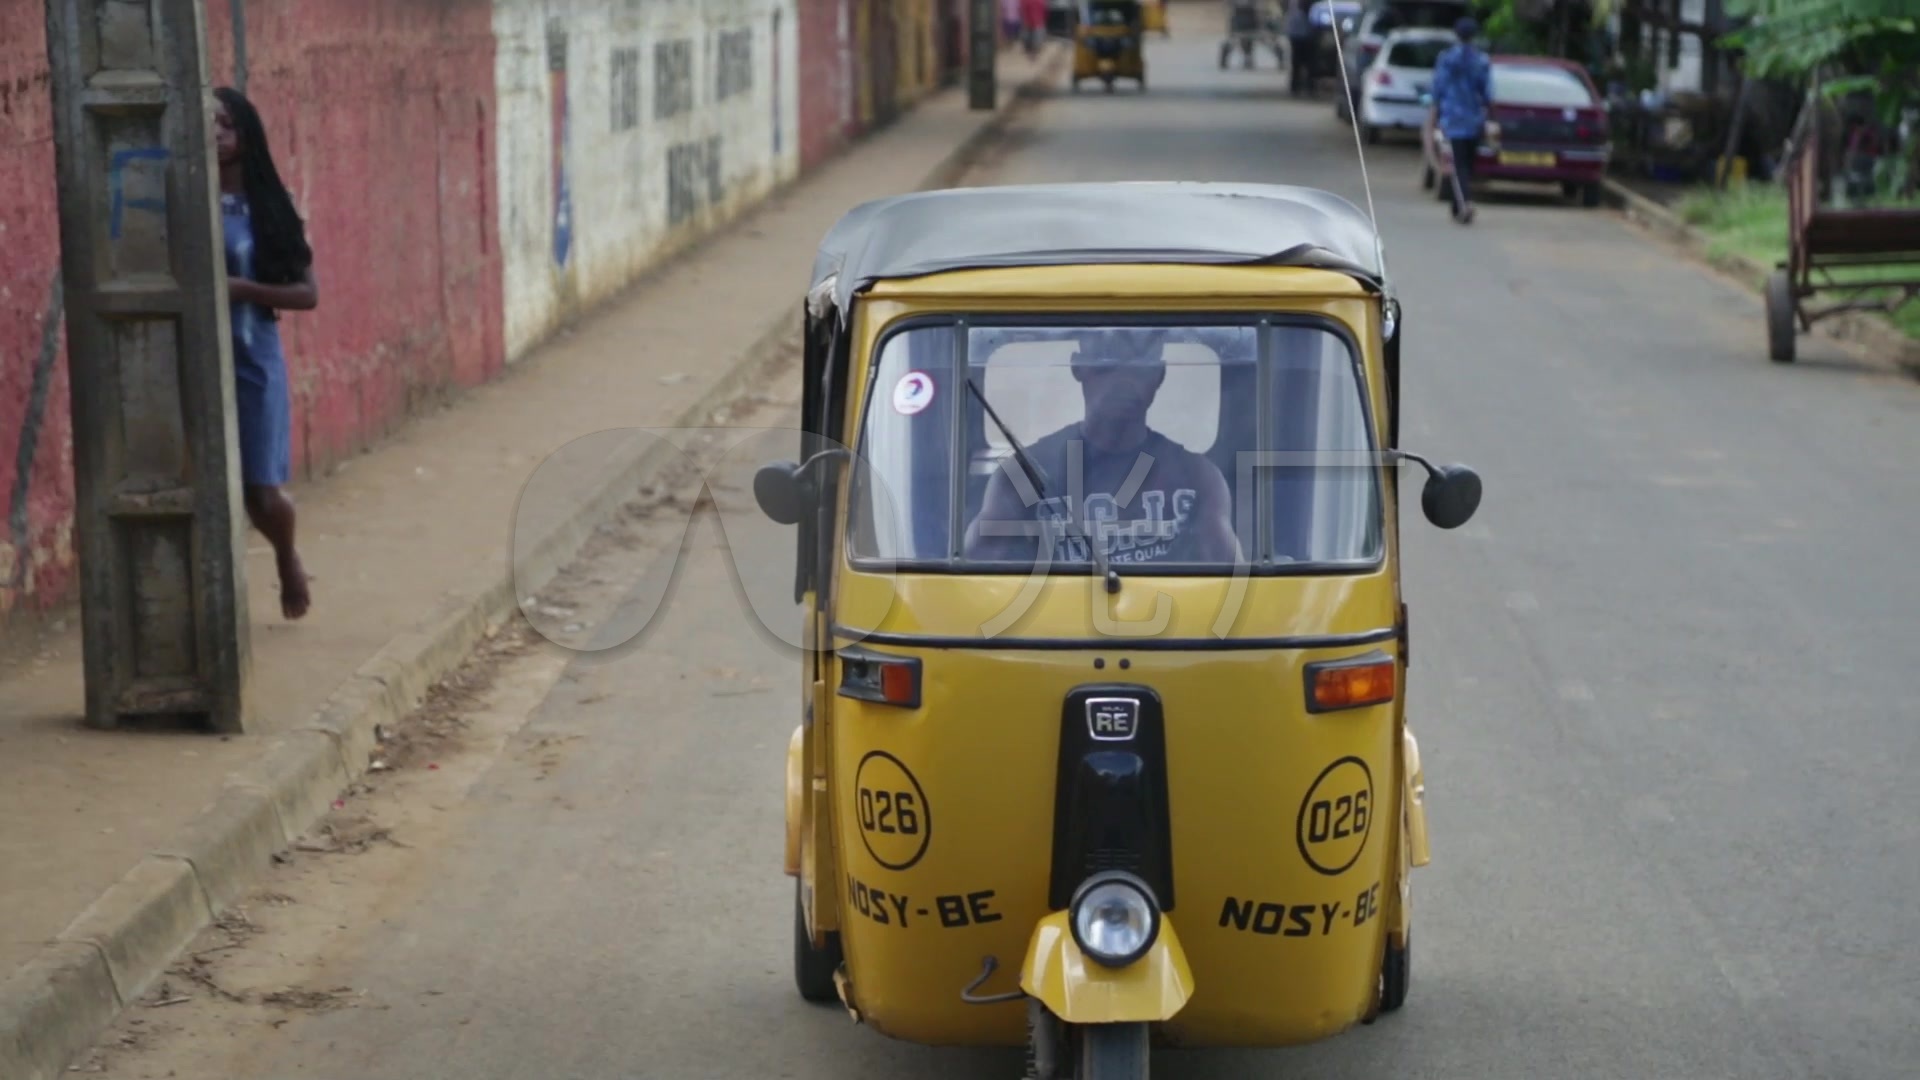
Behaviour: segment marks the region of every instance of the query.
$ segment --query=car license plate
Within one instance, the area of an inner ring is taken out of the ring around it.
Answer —
[[[1549,167],[1555,164],[1555,154],[1548,152],[1501,152],[1498,158],[1501,165],[1524,167]]]

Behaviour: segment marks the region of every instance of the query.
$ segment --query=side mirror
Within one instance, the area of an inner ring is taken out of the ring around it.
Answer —
[[[1481,500],[1482,484],[1479,475],[1467,465],[1454,464],[1432,468],[1422,492],[1422,507],[1430,523],[1441,529],[1453,529],[1463,525],[1473,517]]]
[[[778,462],[764,466],[756,472],[753,484],[756,501],[764,513],[775,522],[784,525],[796,524],[812,511],[819,496],[819,489],[812,471],[820,463],[831,460],[851,460],[852,456],[848,449],[837,447],[817,452],[804,463]]]
[[[761,510],[772,520],[783,525],[796,524],[803,518],[811,501],[807,486],[802,478],[803,466],[790,462],[777,462],[763,467],[756,472],[753,483],[754,495]]]

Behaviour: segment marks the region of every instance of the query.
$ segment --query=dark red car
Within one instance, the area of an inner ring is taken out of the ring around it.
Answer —
[[[1494,55],[1491,59],[1492,102],[1487,135],[1481,144],[1473,175],[1476,183],[1489,180],[1560,184],[1567,197],[1579,197],[1585,206],[1598,206],[1611,147],[1605,101],[1584,69],[1571,61],[1539,56]],[[1441,200],[1451,200],[1452,153],[1450,144],[1439,132],[1431,108],[1422,134],[1425,157],[1423,188],[1437,188]]]

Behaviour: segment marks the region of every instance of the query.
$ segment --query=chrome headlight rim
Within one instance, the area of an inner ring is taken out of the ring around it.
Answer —
[[[1151,887],[1140,877],[1124,871],[1104,871],[1090,876],[1077,887],[1067,906],[1068,926],[1074,941],[1084,955],[1105,967],[1123,968],[1137,962],[1149,952],[1157,941],[1163,916],[1160,907]],[[1147,930],[1139,946],[1123,957],[1096,951],[1082,938],[1079,915],[1082,904],[1095,889],[1118,884],[1138,894],[1148,914]]]

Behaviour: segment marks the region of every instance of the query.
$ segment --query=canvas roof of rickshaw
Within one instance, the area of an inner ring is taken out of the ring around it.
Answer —
[[[1350,201],[1318,189],[1290,185],[1196,182],[1106,182],[960,188],[906,194],[870,201],[850,209],[828,232],[818,248],[809,294],[813,311],[827,298],[844,316],[854,295],[879,279],[916,277],[958,270],[1086,264],[1257,265],[1323,269],[1346,274],[1384,293],[1389,289],[1377,267],[1372,221]]]

